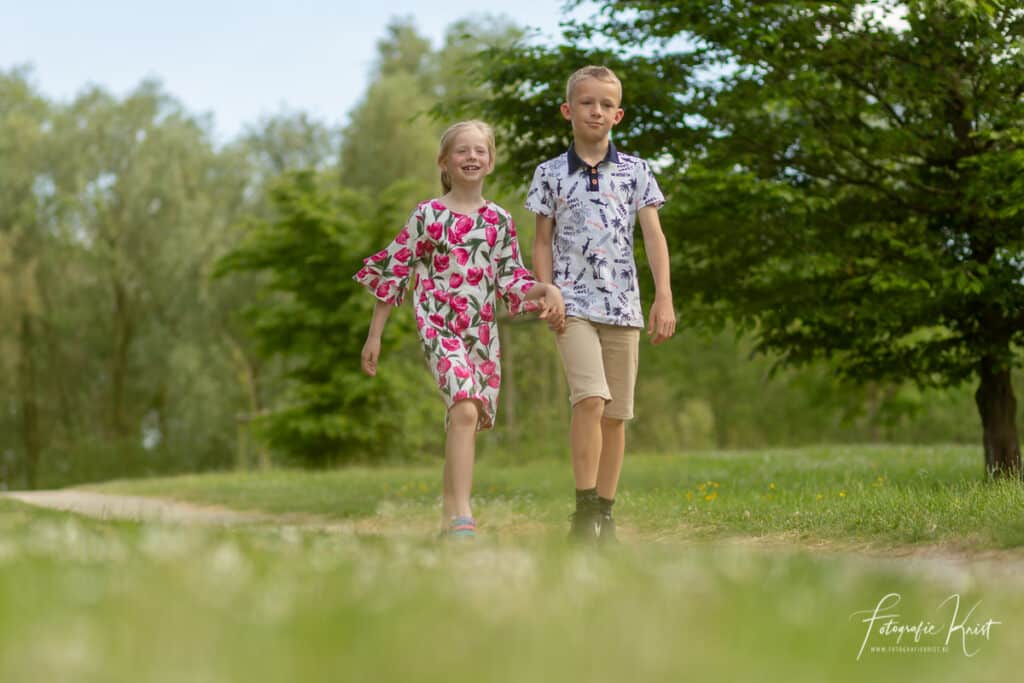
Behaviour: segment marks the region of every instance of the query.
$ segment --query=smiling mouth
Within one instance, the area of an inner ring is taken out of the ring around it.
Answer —
[[[470,166],[465,166],[461,167],[464,172],[478,171],[481,170],[481,167],[476,165],[468,165]]]

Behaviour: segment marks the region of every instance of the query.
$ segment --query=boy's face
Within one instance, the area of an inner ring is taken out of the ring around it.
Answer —
[[[560,108],[565,119],[571,121],[574,138],[587,142],[596,143],[607,139],[611,128],[622,120],[624,113],[620,106],[620,92],[617,83],[599,80],[595,78],[588,77],[579,81],[573,89],[571,102],[563,103]]]
[[[448,156],[439,160],[439,166],[448,173],[454,184],[469,184],[482,181],[484,177],[492,171],[494,166],[494,160],[490,152],[487,138],[481,131],[471,128],[458,133],[455,137]]]

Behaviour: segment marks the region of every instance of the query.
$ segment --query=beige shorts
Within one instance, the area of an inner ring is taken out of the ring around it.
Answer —
[[[570,389],[570,402],[574,406],[583,399],[598,396],[606,400],[604,416],[615,419],[628,420],[633,418],[635,381],[637,376],[640,329],[602,324],[575,317],[567,317],[565,330],[556,336],[556,341]]]

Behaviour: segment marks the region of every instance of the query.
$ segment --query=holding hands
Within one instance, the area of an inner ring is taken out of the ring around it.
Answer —
[[[556,332],[561,332],[565,326],[565,305],[560,290],[552,284],[538,283],[530,291],[524,307],[525,311],[539,313],[539,318],[546,321],[550,329]]]
[[[555,285],[542,283],[537,286],[544,287],[544,291],[538,301],[539,318],[547,321],[550,328],[558,333],[565,327],[565,305],[560,290]]]

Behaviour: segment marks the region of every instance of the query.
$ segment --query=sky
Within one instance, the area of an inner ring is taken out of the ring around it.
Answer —
[[[327,124],[343,126],[366,89],[378,39],[384,36],[386,24],[394,17],[413,16],[421,33],[439,48],[446,27],[456,20],[484,14],[503,15],[520,25],[539,28],[538,41],[555,42],[563,0],[514,0],[506,3],[489,0],[182,0],[172,3],[143,0],[95,0],[91,3],[68,0],[0,0],[0,71],[29,64],[33,85],[51,100],[67,102],[89,85],[98,85],[121,97],[147,78],[155,78],[193,114],[212,114],[215,137],[224,142],[263,117],[286,111],[304,111]]]

